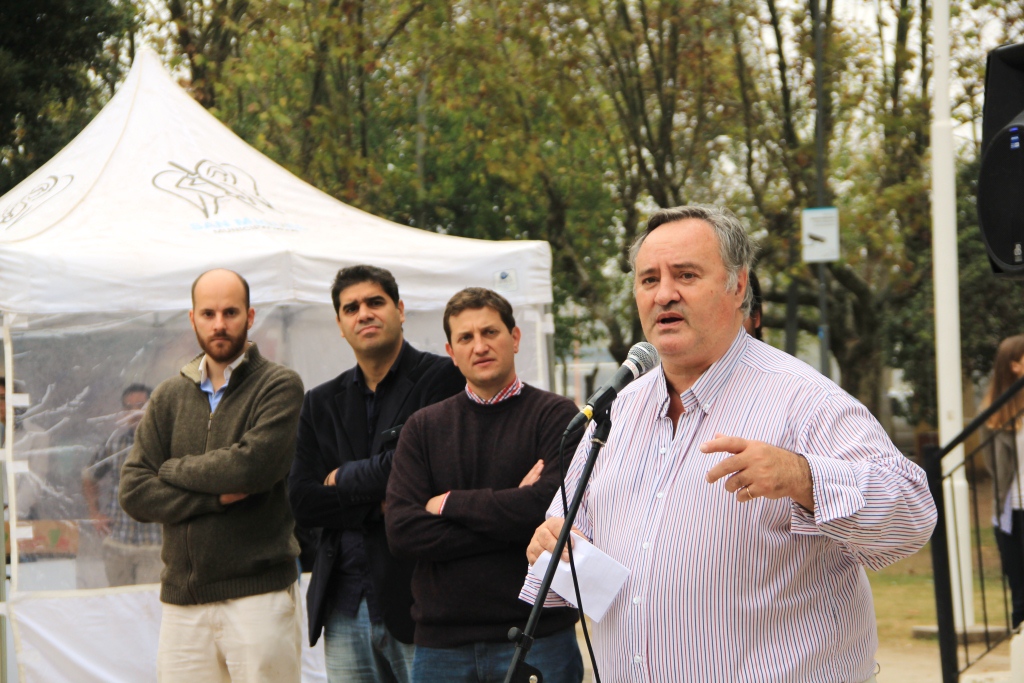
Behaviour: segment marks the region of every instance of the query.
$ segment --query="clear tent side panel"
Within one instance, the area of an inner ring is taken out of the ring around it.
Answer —
[[[15,392],[29,395],[28,405],[14,409],[13,460],[5,470],[12,481],[5,488],[5,504],[13,494],[14,504],[8,511],[11,528],[14,589],[20,591],[69,590],[155,582],[159,574],[160,525],[141,524],[128,517],[116,503],[120,468],[131,447],[139,415],[131,401],[171,376],[200,351],[186,311],[117,316],[73,315],[16,317],[19,323],[9,329]],[[265,356],[298,370],[307,388],[333,377],[356,362],[347,344],[340,337],[331,305],[256,305],[256,320],[250,335]],[[547,358],[540,311],[525,306],[515,312],[524,335],[516,361],[520,377],[537,386],[547,388]],[[441,311],[408,311],[404,328],[408,340],[420,349],[445,354]]]

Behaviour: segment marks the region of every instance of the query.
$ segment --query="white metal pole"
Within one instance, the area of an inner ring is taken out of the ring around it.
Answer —
[[[949,443],[963,428],[963,406],[957,246],[955,176],[952,120],[949,95],[950,77],[949,0],[935,0],[933,7],[933,36],[934,84],[931,132],[931,167],[932,173],[931,202],[933,241],[933,271],[939,436],[941,443]],[[956,517],[948,527],[955,616],[958,629],[974,624],[972,567],[970,561],[969,511],[967,503],[967,485],[962,467],[954,474],[952,488]],[[942,470],[947,473],[965,460],[962,445],[945,457]]]

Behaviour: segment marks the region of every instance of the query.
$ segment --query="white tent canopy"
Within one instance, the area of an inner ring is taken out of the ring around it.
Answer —
[[[117,95],[70,145],[0,200],[0,311],[36,314],[71,312],[187,310],[189,290],[181,288],[199,272],[229,262],[250,280],[254,304],[273,302],[324,302],[326,288],[341,264],[370,263],[391,269],[403,290],[405,304],[413,310],[438,309],[458,289],[471,285],[495,287],[515,304],[551,304],[550,249],[545,241],[491,242],[439,235],[394,224],[351,207],[311,187],[246,144],[177,86],[152,52],[143,50]]]
[[[550,246],[544,241],[491,242],[439,235],[395,224],[351,207],[310,186],[247,145],[179,88],[152,52],[141,51],[122,87],[86,129],[56,156],[0,200],[0,298],[8,395],[17,385],[31,397],[6,448],[8,488],[14,533],[11,610],[17,635],[17,611],[30,609],[32,595],[52,600],[66,590],[112,591],[104,587],[102,545],[82,498],[81,477],[116,426],[121,388],[136,381],[155,386],[198,351],[187,317],[192,279],[209,268],[229,267],[247,278],[258,319],[252,333],[265,355],[296,368],[309,388],[351,366],[355,359],[334,325],[328,289],[338,268],[365,262],[390,269],[397,279],[406,308],[405,337],[420,348],[443,353],[441,314],[450,295],[466,286],[485,286],[499,291],[513,303],[523,336],[516,368],[525,382],[548,387],[548,342],[552,327],[544,308],[552,303]],[[83,680],[80,670],[55,679],[52,668],[33,676],[31,664],[22,663],[23,680]],[[100,637],[86,657],[123,659],[123,651],[106,653]],[[100,664],[108,680],[136,680],[135,674],[122,678]],[[38,620],[25,634],[40,632]],[[120,641],[111,633],[111,649]]]

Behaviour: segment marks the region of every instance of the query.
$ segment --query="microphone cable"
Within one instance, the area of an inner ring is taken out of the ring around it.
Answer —
[[[573,551],[572,533],[571,528],[566,546],[568,551],[570,569],[573,580],[577,608],[589,656],[592,664],[595,683],[601,683],[595,654],[586,621],[586,617],[584,613],[578,579],[574,562]],[[563,523],[570,521],[564,519],[568,510],[568,506],[565,482],[567,471],[564,455],[566,439],[570,432],[566,431],[562,436],[559,448],[559,459],[561,475],[561,481],[560,490],[563,507]],[[552,558],[552,560],[558,562],[561,558]],[[584,487],[589,482],[583,482]],[[546,599],[546,596],[541,596],[541,599]]]

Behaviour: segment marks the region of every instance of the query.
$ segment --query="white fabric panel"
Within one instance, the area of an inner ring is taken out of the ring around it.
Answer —
[[[156,681],[155,666],[161,609],[155,588],[149,590],[93,593],[66,593],[54,598],[19,593],[10,600],[21,683],[143,683]]]
[[[54,593],[15,594],[8,603],[13,623],[20,683],[156,683],[156,658],[161,612],[157,585],[130,588]],[[305,611],[305,595],[309,576],[305,574],[301,580],[303,612],[303,642],[302,683],[326,683],[322,639],[314,649],[308,647]]]

